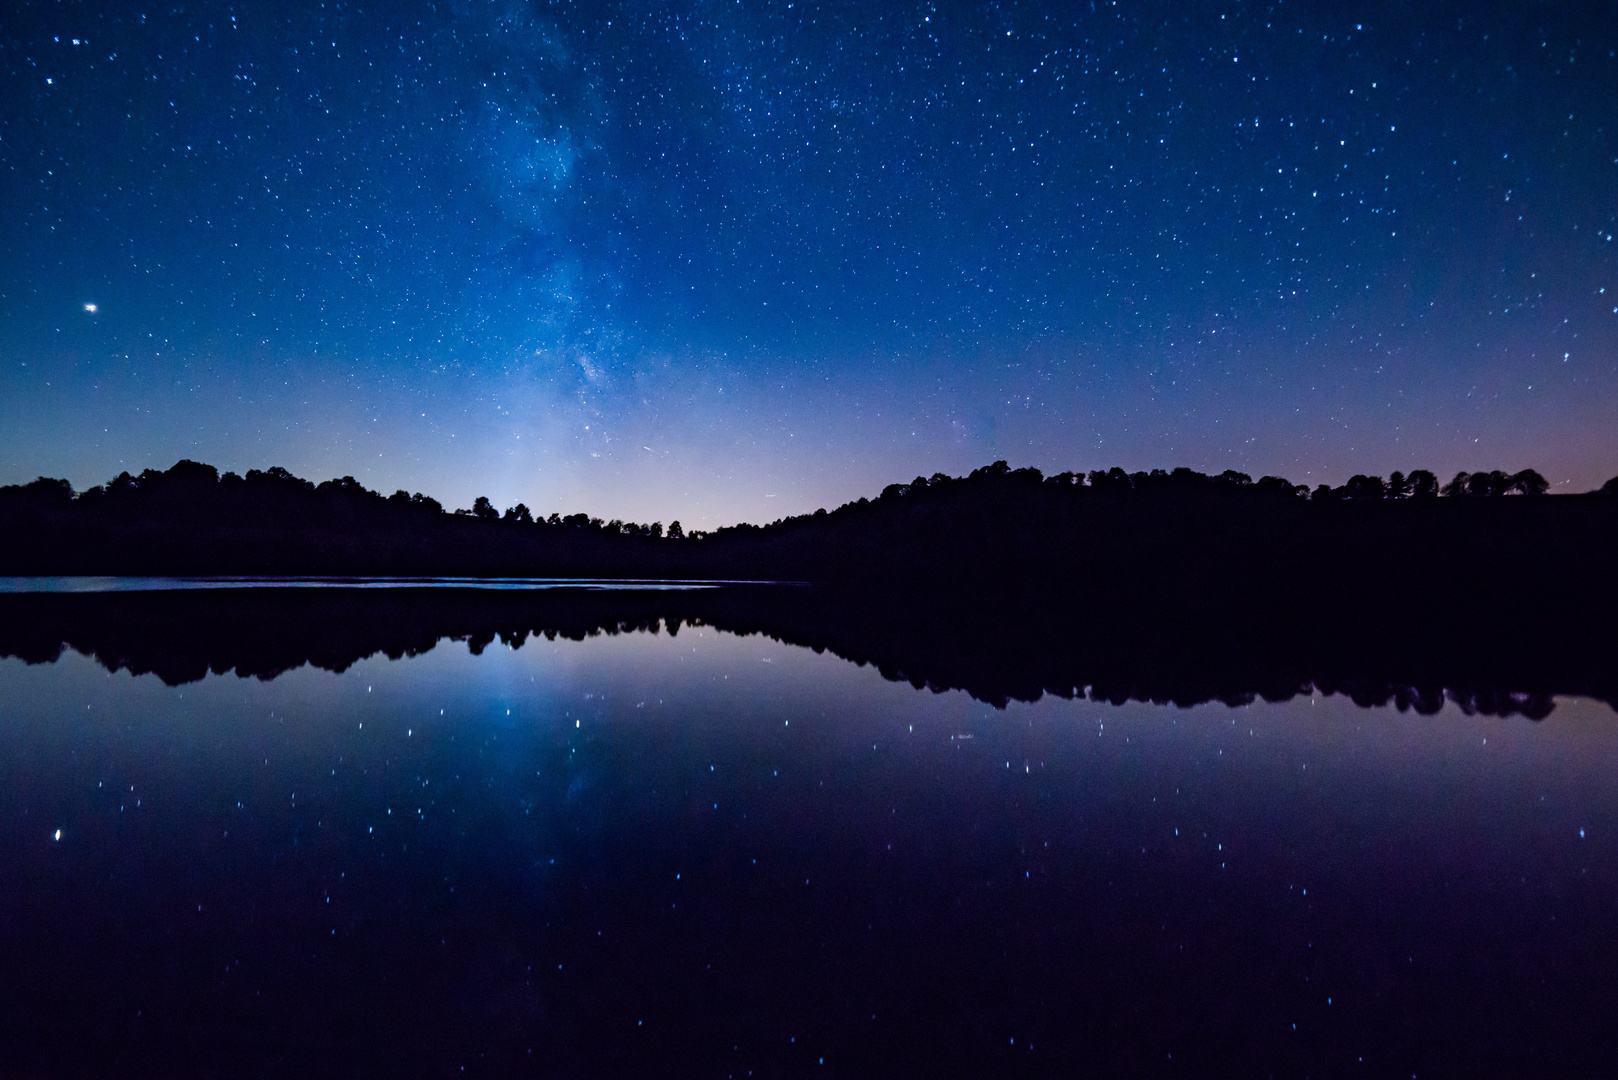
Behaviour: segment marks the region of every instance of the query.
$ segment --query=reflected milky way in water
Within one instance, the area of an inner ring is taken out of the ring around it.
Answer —
[[[477,635],[343,661],[341,672],[288,664],[272,680],[206,675],[173,686],[67,652],[49,665],[0,660],[0,1024],[8,1061],[38,1075],[266,1073],[313,1066],[399,1075],[569,1074],[938,1075],[941,1071],[1328,1074],[1365,1066],[1368,1075],[1521,1074],[1563,1070],[1614,1052],[1618,726],[1605,703],[1562,697],[1547,719],[1357,708],[1345,695],[1183,709],[1047,697],[998,707],[962,692],[923,693],[832,654],[705,626],[558,635]]]

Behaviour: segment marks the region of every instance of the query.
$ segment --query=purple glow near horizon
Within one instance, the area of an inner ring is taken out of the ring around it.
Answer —
[[[498,504],[708,527],[828,507],[919,474],[961,473],[998,458],[1047,470],[1192,466],[1339,484],[1351,473],[1538,468],[1557,491],[1588,490],[1618,471],[1618,152],[1609,118],[1618,30],[1584,6],[1364,4],[1351,19],[1331,4],[1118,5],[565,4],[218,6],[169,13],[116,4],[13,12],[0,66],[0,484],[65,474],[79,488],[187,457],[237,471],[279,465],[316,480],[347,474],[380,491],[422,490],[455,507],[486,493]]]

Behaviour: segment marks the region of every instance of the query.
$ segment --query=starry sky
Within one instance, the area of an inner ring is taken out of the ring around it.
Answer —
[[[827,507],[918,474],[959,473],[999,458],[1047,470],[1192,466],[1339,484],[1354,472],[1539,468],[1558,490],[1588,490],[1618,471],[1618,15],[1600,3],[937,3],[697,2],[59,3],[11,2],[0,20],[0,484],[65,475],[79,488],[186,456],[238,471],[280,464],[315,480],[348,474],[386,493],[403,486],[463,507],[473,500],[707,527]]]

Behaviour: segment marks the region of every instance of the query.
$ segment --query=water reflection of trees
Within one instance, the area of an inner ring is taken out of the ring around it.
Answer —
[[[1357,704],[1431,716],[1450,701],[1468,714],[1543,718],[1552,711],[1554,694],[1578,694],[1618,703],[1618,681],[1606,660],[1611,648],[1589,633],[1490,625],[1433,614],[1418,628],[1364,625],[1349,617],[1319,618],[1312,627],[1267,619],[1239,620],[1222,610],[1167,619],[1157,610],[1043,607],[1025,600],[942,604],[914,597],[854,597],[818,589],[777,586],[671,591],[265,588],[86,594],[0,595],[0,654],[33,663],[56,661],[67,648],[92,657],[109,670],[156,676],[172,686],[227,672],[268,680],[305,665],[340,672],[367,657],[406,658],[455,639],[479,655],[496,642],[517,650],[534,640],[573,640],[627,633],[677,634],[688,625],[763,636],[874,667],[886,678],[938,693],[960,690],[997,707],[1050,695],[1123,705],[1133,701],[1187,707],[1216,701],[1234,707],[1319,694],[1347,696]]]

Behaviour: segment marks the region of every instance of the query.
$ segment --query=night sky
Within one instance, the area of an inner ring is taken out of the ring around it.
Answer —
[[[328,3],[9,3],[0,19],[0,484],[65,475],[79,488],[186,456],[238,471],[280,465],[317,480],[349,473],[372,488],[422,490],[458,507],[485,493],[497,504],[710,527],[831,506],[917,474],[960,473],[998,458],[1047,470],[1192,466],[1339,484],[1354,472],[1539,468],[1559,491],[1590,489],[1618,471],[1618,15],[1605,3],[1071,3]]]

